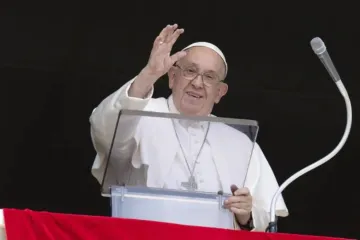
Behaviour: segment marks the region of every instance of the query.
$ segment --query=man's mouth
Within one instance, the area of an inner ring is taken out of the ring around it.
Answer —
[[[199,99],[203,98],[204,97],[200,94],[193,92],[186,92],[187,95],[194,98]]]

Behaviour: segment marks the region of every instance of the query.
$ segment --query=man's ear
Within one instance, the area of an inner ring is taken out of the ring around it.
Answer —
[[[216,104],[219,103],[222,97],[225,96],[228,91],[228,85],[225,83],[221,82],[219,85],[218,89],[216,90],[218,91],[217,94],[216,99],[215,97],[215,102]]]
[[[173,68],[172,66],[168,72],[169,86],[170,89],[172,89],[175,83],[175,74],[176,74],[174,66]]]

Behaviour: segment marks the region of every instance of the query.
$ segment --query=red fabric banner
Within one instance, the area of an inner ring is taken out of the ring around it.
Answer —
[[[165,240],[188,240],[192,239],[203,240],[217,240],[237,240],[241,239],[260,240],[334,240],[337,238],[295,235],[291,234],[249,232],[243,231],[228,230],[200,227],[195,227],[149,221],[125,219],[95,216],[76,215],[45,212],[39,212],[28,210],[4,209],[4,216],[7,238],[9,240],[88,240],[143,240],[148,239]]]

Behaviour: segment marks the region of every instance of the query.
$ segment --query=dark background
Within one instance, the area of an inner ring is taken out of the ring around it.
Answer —
[[[226,55],[229,66],[228,82],[230,86],[229,95],[216,107],[215,114],[219,116],[257,119],[260,125],[259,143],[264,151],[280,183],[298,170],[326,155],[335,147],[342,135],[345,126],[346,114],[343,100],[336,87],[309,45],[310,40],[317,35],[323,39],[350,95],[354,111],[354,123],[350,138],[344,148],[333,160],[296,181],[285,190],[284,195],[291,215],[279,222],[280,232],[348,237],[359,237],[360,222],[358,218],[360,214],[358,191],[359,130],[357,119],[360,101],[359,78],[359,21],[355,7],[343,4],[324,9],[321,4],[304,6],[293,4],[283,5],[223,1],[217,2],[173,2],[131,1],[131,3],[74,5],[28,6],[2,8],[0,16],[0,39],[1,119],[0,208],[26,208],[56,212],[109,215],[108,199],[100,197],[99,185],[91,175],[90,170],[95,155],[89,135],[89,116],[100,101],[138,73],[146,63],[154,39],[166,24],[177,23],[186,30],[173,49],[178,50],[195,41],[209,41],[219,46]],[[166,96],[169,92],[165,80],[156,84],[156,96]]]

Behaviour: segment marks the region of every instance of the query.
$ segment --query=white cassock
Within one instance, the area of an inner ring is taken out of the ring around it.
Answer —
[[[234,184],[240,187],[245,186],[249,189],[253,198],[253,207],[252,212],[254,231],[265,231],[268,225],[270,217],[270,206],[272,198],[279,186],[271,168],[259,146],[255,144],[250,164],[248,152],[242,156],[241,145],[249,149],[253,144],[246,136],[224,124],[211,125],[206,135],[207,124],[191,124],[183,120],[175,120],[174,124],[167,119],[161,119],[133,117],[120,117],[117,136],[113,147],[111,161],[108,167],[106,181],[111,184],[124,182],[130,185],[140,185],[159,188],[182,189],[181,183],[188,181],[190,172],[188,167],[197,164],[194,173],[199,191],[216,192],[220,190],[231,195],[230,185]],[[101,184],[106,166],[106,158],[114,132],[116,120],[121,109],[142,110],[156,112],[179,113],[176,109],[171,96],[167,99],[163,98],[152,99],[153,88],[145,99],[129,97],[127,92],[135,78],[134,78],[104,100],[100,104],[93,112],[90,119],[92,139],[97,153],[92,169],[92,174]],[[276,215],[284,217],[288,216],[288,210],[281,195],[276,206]],[[205,143],[202,143],[207,134]],[[244,159],[243,163],[238,159]]]

